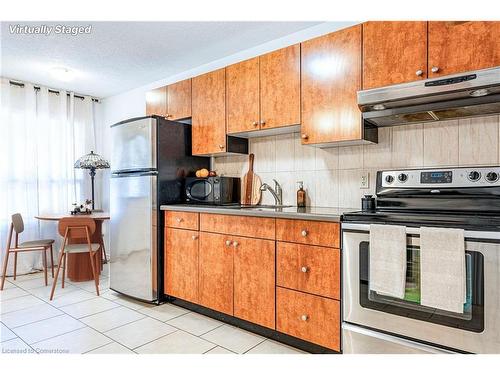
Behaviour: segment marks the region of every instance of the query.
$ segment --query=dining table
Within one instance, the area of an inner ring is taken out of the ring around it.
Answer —
[[[93,280],[93,277],[90,259],[87,253],[69,253],[67,260],[67,267],[66,274],[69,280],[77,282]],[[96,228],[94,232],[91,236],[91,242],[101,244],[101,251],[105,251],[104,246],[104,242],[102,232],[102,226],[104,221],[110,219],[110,213],[95,211],[90,214],[80,214],[72,215],[68,213],[59,213],[41,214],[34,217],[37,219],[47,221],[58,221],[65,217],[81,217],[90,218],[94,220],[96,224]],[[101,256],[97,257],[97,270],[100,275],[102,267],[102,253]],[[77,243],[86,242],[72,239],[68,243]]]

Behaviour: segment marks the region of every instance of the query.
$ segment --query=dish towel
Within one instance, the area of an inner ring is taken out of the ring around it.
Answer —
[[[462,314],[464,304],[466,301],[466,278],[464,229],[433,228],[421,227],[420,230],[421,296],[421,304],[430,307]]]
[[[383,225],[371,224],[370,229],[369,268],[369,289],[381,294],[401,299],[404,298],[406,278],[406,267],[407,263],[406,254],[407,245],[406,236],[406,227],[393,225]]]

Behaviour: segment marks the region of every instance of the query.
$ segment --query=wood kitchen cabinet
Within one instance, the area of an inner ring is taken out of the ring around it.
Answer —
[[[322,144],[334,142],[356,141],[361,140],[363,134],[361,114],[357,104],[357,91],[361,89],[361,60],[362,34],[361,25],[357,25],[306,41],[301,44],[301,84],[302,102],[301,109],[302,117],[301,132],[302,144]]]
[[[275,241],[238,237],[231,237],[234,253],[234,316],[260,325],[271,329],[275,328]]]
[[[442,75],[446,75],[498,66],[500,66],[500,22],[466,21],[431,21],[428,26],[429,78],[438,77]]]
[[[227,120],[228,134],[232,134],[259,130],[270,129],[300,124],[300,45],[297,44],[226,67],[227,101]]]
[[[191,117],[191,79],[187,79],[170,85],[151,90],[146,95],[146,115],[155,115],[162,116],[169,120],[177,120]]]
[[[373,21],[362,24],[363,32],[363,89],[368,89],[418,80],[427,78],[427,22],[423,21],[416,22],[410,21],[398,22],[388,21]]]
[[[226,113],[225,72],[224,68],[192,78],[192,155],[202,155],[222,153],[226,152]]]
[[[164,275],[165,285],[165,294],[183,299],[194,303],[198,303],[198,264],[199,242],[199,232],[197,231],[169,228],[165,228],[165,259]]]
[[[200,241],[201,245],[199,253],[199,303],[204,306],[229,315],[233,315],[233,246],[228,236],[219,234],[200,232]]]

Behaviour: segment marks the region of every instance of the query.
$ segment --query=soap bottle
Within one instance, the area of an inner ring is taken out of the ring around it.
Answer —
[[[297,183],[299,184],[299,188],[297,191],[297,207],[305,207],[306,205],[306,193],[304,189],[303,188],[303,181],[298,181]]]

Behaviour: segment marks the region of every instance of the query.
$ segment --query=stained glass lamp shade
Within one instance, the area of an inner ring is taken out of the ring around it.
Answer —
[[[92,193],[92,209],[94,209],[94,178],[96,173],[96,169],[107,169],[111,167],[108,161],[92,151],[90,153],[83,156],[78,159],[74,164],[74,168],[86,169],[90,170]]]

